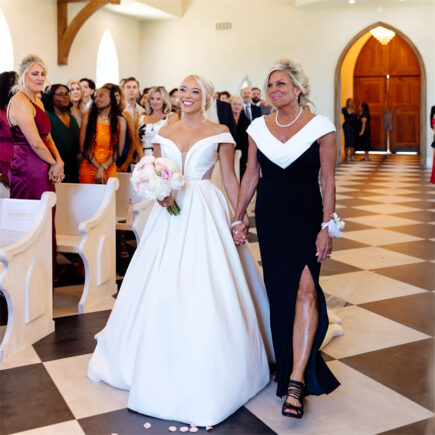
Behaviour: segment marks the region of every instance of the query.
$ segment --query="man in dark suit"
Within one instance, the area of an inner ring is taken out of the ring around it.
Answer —
[[[219,100],[214,98],[211,103],[209,108],[207,112],[207,119],[213,122],[226,125],[229,129],[232,136],[237,142],[237,130],[236,125],[230,104]]]
[[[270,114],[272,110],[271,106],[268,105],[264,103],[261,98],[261,91],[258,87],[253,87],[251,90],[251,98],[252,104],[257,105],[255,106],[260,107],[262,115],[268,115]]]
[[[252,122],[255,118],[260,117],[262,116],[261,109],[261,108],[253,104],[252,105],[251,96],[251,89],[248,87],[246,87],[241,90],[241,95],[243,102],[243,106],[245,114],[249,121]]]

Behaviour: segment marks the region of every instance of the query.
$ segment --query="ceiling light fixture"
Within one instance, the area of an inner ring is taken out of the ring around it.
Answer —
[[[382,27],[383,26],[379,26],[369,31],[382,45],[388,45],[389,42],[394,38],[395,34],[395,32],[389,29]]]

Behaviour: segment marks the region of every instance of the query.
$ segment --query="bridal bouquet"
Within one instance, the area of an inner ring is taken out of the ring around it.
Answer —
[[[172,190],[180,190],[185,182],[183,177],[174,163],[166,158],[156,158],[150,154],[141,159],[139,163],[135,165],[133,173],[131,177],[131,182],[138,194],[149,200],[158,200],[160,201],[169,196]],[[181,212],[178,205],[175,201],[172,205],[167,207],[168,212],[173,215],[177,215]]]

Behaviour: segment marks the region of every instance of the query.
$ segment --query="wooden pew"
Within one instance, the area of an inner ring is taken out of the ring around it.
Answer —
[[[109,178],[107,185],[61,183],[56,186],[57,201],[56,222],[56,228],[57,248],[59,252],[72,253],[78,253],[83,261],[85,269],[85,280],[83,292],[78,305],[78,313],[88,312],[92,307],[115,294],[117,290],[116,281],[115,257],[116,247],[116,236],[115,193],[119,186],[118,178]]]
[[[0,199],[0,289],[5,297],[8,307],[8,319],[4,337],[0,345],[0,362],[6,360],[12,355],[39,340],[54,331],[52,290],[52,208],[56,202],[56,195],[52,192],[45,192],[40,200]]]

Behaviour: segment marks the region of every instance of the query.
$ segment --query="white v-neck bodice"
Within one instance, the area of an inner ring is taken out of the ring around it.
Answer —
[[[270,131],[265,122],[264,116],[256,119],[248,127],[247,132],[255,142],[258,148],[267,158],[283,169],[287,167],[306,151],[309,147],[321,137],[328,133],[336,131],[334,124],[326,116],[320,115],[316,115],[303,127],[294,135],[284,143],[277,139]]]
[[[161,155],[175,163],[179,169],[183,173],[186,180],[196,180],[209,179],[212,171],[218,159],[218,150],[219,144],[226,143],[236,144],[230,133],[223,133],[203,138],[196,142],[191,147],[186,153],[182,153],[176,144],[170,139],[157,134],[153,142],[160,145],[161,149]]]

